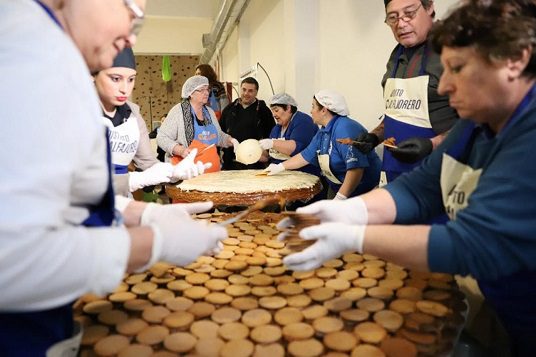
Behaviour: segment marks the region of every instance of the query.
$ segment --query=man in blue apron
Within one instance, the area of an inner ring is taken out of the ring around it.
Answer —
[[[440,143],[446,133],[457,120],[457,112],[448,105],[448,96],[442,96],[437,93],[438,84],[443,68],[437,55],[426,44],[428,34],[432,26],[435,13],[432,0],[385,0],[386,12],[385,22],[391,29],[398,44],[392,52],[387,65],[387,69],[383,79],[385,111],[383,121],[369,133],[363,134],[356,139],[356,145],[362,152],[368,152],[388,138],[394,138],[397,148],[384,150],[382,168],[385,172],[388,181],[392,181],[402,173],[410,171]]]
[[[72,302],[86,292],[103,295],[117,287],[127,270],[143,269],[159,260],[187,263],[215,246],[218,240],[226,237],[225,228],[197,224],[181,206],[148,204],[114,196],[111,183],[111,155],[95,89],[87,73],[109,67],[118,51],[136,40],[134,20],[142,20],[145,1],[84,1],[20,0],[0,2],[0,72],[4,74],[0,86],[1,117],[10,125],[10,130],[0,131],[0,160],[3,170],[0,176],[0,272],[0,355],[4,357],[19,356],[75,356],[80,339],[80,330],[75,328],[72,316]],[[121,225],[120,214],[116,216],[114,208],[124,209],[125,226]],[[33,96],[32,102],[28,103],[28,95]],[[15,70],[20,65],[25,71]]]

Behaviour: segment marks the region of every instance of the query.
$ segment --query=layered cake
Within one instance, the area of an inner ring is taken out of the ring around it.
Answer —
[[[441,356],[451,354],[458,334],[463,326],[466,307],[453,277],[446,274],[414,272],[373,256],[350,253],[329,261],[314,271],[292,272],[281,263],[286,243],[274,239],[280,232],[274,225],[285,216],[280,214],[253,212],[247,219],[228,226],[229,238],[223,241],[224,249],[217,256],[203,256],[188,266],[180,267],[159,263],[147,271],[126,276],[115,292],[105,297],[85,296],[75,304],[75,317],[84,325],[81,356],[233,356],[405,356]],[[197,218],[219,222],[231,216],[218,213],[200,214]]]
[[[277,175],[267,176],[263,170],[231,170],[204,174],[189,180],[184,181],[177,185],[168,185],[165,190],[171,199],[184,202],[213,201],[215,205],[250,205],[260,200],[272,197],[276,194],[289,202],[300,200],[309,200],[321,190],[320,179],[316,176],[298,171],[285,171]]]

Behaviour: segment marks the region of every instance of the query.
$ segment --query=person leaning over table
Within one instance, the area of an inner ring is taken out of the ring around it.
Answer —
[[[286,161],[306,148],[318,131],[318,127],[310,116],[298,110],[296,100],[286,93],[280,93],[274,95],[269,101],[269,105],[276,123],[271,132],[269,138],[260,140],[259,144],[264,151],[261,160],[276,164]],[[320,170],[315,166],[309,164],[299,169],[301,171],[312,174],[316,176],[320,176]]]
[[[527,204],[536,200],[536,156],[526,154],[532,151],[536,129],[536,0],[498,0],[492,1],[466,0],[444,20],[436,24],[431,34],[432,44],[437,51],[445,68],[438,89],[440,94],[449,96],[450,103],[464,119],[458,122],[441,145],[416,169],[382,188],[344,202],[323,201],[303,208],[298,212],[314,214],[321,218],[322,224],[305,229],[300,234],[303,238],[316,240],[315,244],[300,253],[287,256],[283,262],[292,269],[310,270],[348,250],[377,256],[412,269],[474,276],[486,300],[496,313],[510,337],[512,354],[519,356],[533,356],[536,337],[536,204]],[[446,224],[424,225],[428,218],[446,212],[451,218]]]
[[[271,176],[286,170],[298,169],[309,164],[319,167],[323,176],[328,180],[328,198],[343,200],[369,191],[378,185],[379,180],[381,161],[375,152],[370,152],[366,155],[350,145],[340,144],[337,139],[357,136],[361,133],[366,131],[364,127],[356,121],[348,117],[348,111],[345,98],[337,92],[330,90],[321,90],[313,96],[311,114],[315,124],[321,125],[321,129],[317,133],[306,148],[286,161],[276,164],[271,164],[265,169]]]
[[[427,40],[435,15],[434,0],[384,0],[386,11],[385,23],[390,27],[395,39],[398,43],[391,53],[382,82],[384,92],[385,112],[382,122],[369,133],[365,133],[355,139],[360,143],[356,146],[367,154],[385,139],[395,137],[397,148],[384,150],[382,168],[386,173],[387,182],[392,181],[402,173],[410,171],[440,143],[450,128],[456,123],[458,116],[456,112],[449,104],[447,96],[438,93],[438,83],[443,69],[438,56],[429,46]]]
[[[0,355],[5,356],[72,356],[76,355],[81,335],[76,333],[72,315],[72,303],[83,294],[91,292],[100,295],[113,291],[120,283],[126,272],[142,270],[159,260],[182,265],[194,260],[201,254],[212,249],[227,236],[224,228],[200,223],[191,219],[188,213],[210,209],[211,203],[199,203],[192,206],[146,204],[119,197],[115,200],[111,183],[111,164],[106,129],[102,123],[99,101],[89,73],[110,67],[115,56],[126,46],[134,45],[145,5],[145,0],[87,0],[83,1],[65,0],[20,0],[0,2],[0,71],[0,116],[11,128],[0,132],[0,160],[2,167],[0,178],[0,289]],[[119,216],[115,215],[114,202],[117,210],[123,211],[124,225],[119,224]],[[36,144],[42,154],[36,156]],[[32,105],[28,105],[28,97],[32,97]]]
[[[186,80],[182,88],[182,102],[174,106],[169,112],[157,135],[158,144],[167,154],[167,158],[174,156],[185,158],[190,154],[192,148],[198,148],[200,157],[203,162],[212,162],[212,167],[207,172],[220,171],[220,160],[215,146],[226,148],[232,147],[236,149],[238,141],[222,131],[213,110],[207,105],[209,94],[209,81],[205,76],[195,75]]]
[[[206,165],[199,161],[194,164],[195,152],[188,160],[184,160],[178,165],[160,162],[156,157],[151,146],[145,123],[136,104],[128,101],[134,87],[137,72],[134,54],[131,48],[127,47],[115,57],[112,67],[100,71],[93,76],[102,109],[103,121],[108,128],[114,174],[113,176],[114,192],[125,196],[141,188],[158,184],[187,179],[203,173],[206,168],[210,167],[210,162]],[[144,171],[128,172],[128,166],[133,160],[137,168]]]

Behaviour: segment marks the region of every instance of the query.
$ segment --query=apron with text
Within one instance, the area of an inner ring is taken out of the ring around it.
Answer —
[[[140,133],[136,117],[132,115],[121,125],[114,127],[110,119],[103,117],[103,121],[109,132],[109,138],[112,156],[112,162],[115,175],[128,174],[128,166],[133,159],[138,149]]]
[[[62,306],[46,310],[38,311],[14,313],[0,313],[0,355],[4,357],[12,356],[16,357],[23,356],[35,357],[40,356],[55,357],[59,356],[66,357],[77,356],[82,334],[82,330],[79,324],[74,324],[72,302]],[[115,203],[111,177],[111,152],[107,139],[107,146],[108,180],[107,189],[102,199],[98,204],[88,207],[89,215],[81,225],[88,227],[94,227],[111,226],[115,218]]]
[[[425,47],[421,61],[421,65],[418,77],[408,78],[395,78],[399,63],[399,59],[403,51],[403,47],[400,45],[395,59],[395,64],[390,78],[387,79],[384,90],[385,113],[384,120],[384,138],[394,137],[397,144],[411,137],[433,138],[436,135],[432,128],[429,116],[428,103],[428,90],[429,76],[425,74],[425,70],[427,62],[427,50]],[[420,163],[411,164],[403,163],[394,158],[388,150],[384,150],[382,169],[385,171],[388,182],[392,181],[402,173],[410,171]]]
[[[484,296],[496,312],[507,331],[511,334],[527,333],[527,326],[536,326],[536,317],[534,303],[536,296],[536,271],[521,271],[514,274],[491,281],[478,280],[478,285]],[[466,151],[470,148],[475,137],[476,126],[472,123],[466,127],[457,143],[443,154],[442,166],[440,179],[443,204],[448,215],[451,220],[455,219],[458,212],[467,207],[469,198],[477,187],[483,169],[474,169],[463,163],[458,161]],[[535,92],[534,88],[525,98],[505,127],[499,135],[503,135],[513,123],[519,118],[522,111],[528,104]]]

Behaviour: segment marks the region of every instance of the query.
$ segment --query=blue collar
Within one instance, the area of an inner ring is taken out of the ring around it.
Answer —
[[[51,19],[63,30],[64,30],[62,25],[61,24],[58,19],[53,12],[51,8],[44,4],[39,0],[34,0],[36,3],[40,5]]]

